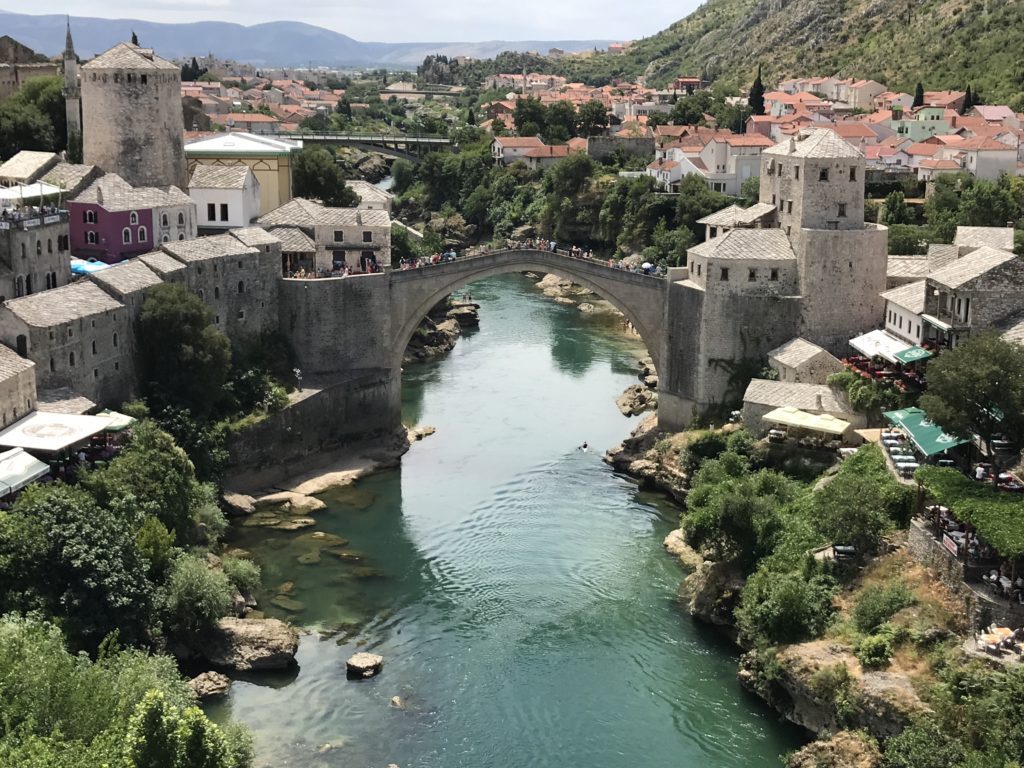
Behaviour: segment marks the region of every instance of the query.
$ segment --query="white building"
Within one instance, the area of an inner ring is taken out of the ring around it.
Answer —
[[[260,214],[260,185],[250,168],[246,165],[228,166],[197,165],[193,171],[189,186],[189,195],[196,204],[199,229],[207,231],[218,231],[249,226]]]
[[[347,180],[344,185],[355,192],[359,199],[359,203],[356,207],[365,210],[380,210],[391,214],[394,195],[378,186],[362,180]]]

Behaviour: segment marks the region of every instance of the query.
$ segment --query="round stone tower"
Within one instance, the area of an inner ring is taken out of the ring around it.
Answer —
[[[120,43],[81,67],[81,90],[83,121],[83,154],[85,163],[97,165],[105,171],[118,174],[134,186],[175,186],[184,189],[187,185],[183,143],[180,70],[178,66],[155,55],[152,50],[125,43]]]

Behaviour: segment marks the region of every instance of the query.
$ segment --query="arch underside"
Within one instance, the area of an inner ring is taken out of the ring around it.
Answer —
[[[662,337],[661,323],[665,286],[662,280],[649,278],[651,285],[641,289],[649,292],[647,309],[658,321],[644,317],[614,291],[615,273],[609,270],[610,274],[606,280],[593,277],[573,268],[573,261],[567,257],[552,256],[567,263],[545,263],[544,252],[524,251],[517,252],[501,262],[471,267],[473,259],[393,274],[411,277],[392,286],[393,292],[407,287],[417,295],[413,307],[402,320],[394,337],[394,351],[393,368],[399,369],[406,348],[421,321],[438,302],[467,284],[496,275],[521,272],[553,273],[566,278],[591,291],[610,303],[626,317],[640,336],[653,360],[656,369],[661,370]],[[424,283],[431,283],[430,290],[416,290],[422,287],[414,277],[422,277]],[[438,283],[437,277],[440,270],[445,270],[447,279]],[[598,270],[606,268],[594,265]]]

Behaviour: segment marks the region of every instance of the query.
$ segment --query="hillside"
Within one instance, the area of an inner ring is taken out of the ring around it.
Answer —
[[[898,90],[912,92],[919,80],[929,89],[963,89],[969,83],[988,100],[1007,99],[1024,92],[1024,0],[766,0],[709,0],[701,8],[660,33],[636,42],[623,57],[603,54],[561,65],[562,70],[598,81],[617,76],[633,77],[645,73],[652,84],[663,84],[678,75],[704,73],[729,85],[748,86],[759,64],[763,66],[765,82],[771,85],[788,76],[838,74],[878,80]]]
[[[331,30],[299,22],[281,21],[247,26],[225,22],[200,22],[188,24],[155,23],[133,19],[115,20],[72,16],[71,23],[76,49],[83,58],[105,51],[116,43],[129,39],[133,30],[144,45],[155,48],[165,58],[200,56],[212,52],[219,57],[262,66],[304,66],[308,65],[349,66],[387,65],[414,68],[429,54],[468,55],[477,58],[491,58],[504,51],[545,51],[554,46],[573,52],[606,47],[609,41],[512,41],[388,43],[362,42]],[[66,16],[60,15],[29,15],[0,11],[0,34],[7,34],[38,52],[51,56],[59,54],[64,48]]]

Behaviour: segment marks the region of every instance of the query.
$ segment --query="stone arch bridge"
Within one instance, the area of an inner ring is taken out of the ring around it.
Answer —
[[[677,270],[670,270],[669,279],[612,268],[602,261],[573,257],[566,253],[514,247],[420,268],[338,278],[282,279],[280,314],[281,328],[290,339],[305,382],[330,382],[346,376],[378,381],[362,405],[377,412],[387,400],[386,413],[375,418],[394,427],[401,422],[401,363],[407,344],[426,313],[442,299],[470,282],[502,273],[519,272],[555,273],[591,290],[619,309],[641,335],[660,377],[659,418],[667,428],[683,426],[675,414],[669,374],[672,342],[668,308],[671,284]],[[361,418],[357,401],[349,417]]]

